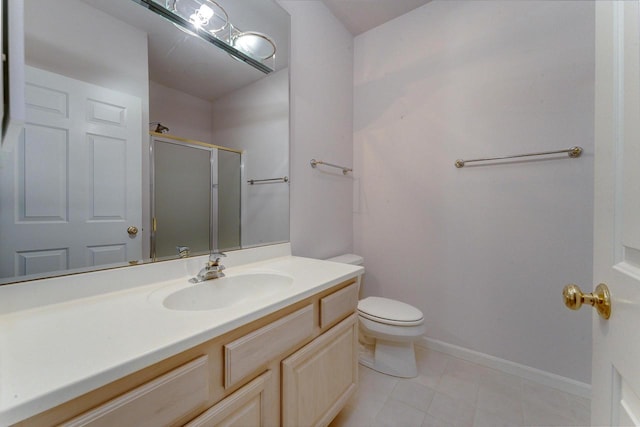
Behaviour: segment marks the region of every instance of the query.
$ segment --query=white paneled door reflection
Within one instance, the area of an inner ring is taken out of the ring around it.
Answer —
[[[142,236],[129,236],[126,229],[131,225],[141,227],[141,143],[142,131],[141,102],[139,98],[31,67],[27,67],[26,101],[27,105],[27,121],[20,139],[12,152],[3,153],[0,175],[0,277],[20,276],[138,260],[142,257]]]

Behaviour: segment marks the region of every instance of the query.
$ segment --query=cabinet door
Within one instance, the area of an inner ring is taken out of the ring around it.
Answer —
[[[282,362],[282,375],[283,379],[282,390],[282,421],[284,426],[327,426],[344,406],[357,387],[357,316],[353,314]]]
[[[252,427],[265,426],[273,424],[268,418],[268,408],[276,403],[271,400],[268,385],[272,378],[272,371],[268,371],[263,374],[206,411],[186,425],[184,427],[208,427],[219,426],[230,427],[234,426],[239,427]]]

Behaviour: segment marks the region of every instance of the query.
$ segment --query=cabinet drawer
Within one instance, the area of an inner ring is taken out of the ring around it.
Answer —
[[[114,399],[62,424],[65,427],[88,426],[96,427],[101,426],[135,425],[137,427],[145,426],[154,427],[171,424],[191,413],[196,413],[206,405],[209,395],[209,372],[207,356],[202,356]]]
[[[333,323],[346,317],[356,310],[358,301],[358,283],[355,282],[350,285],[325,297],[320,300],[320,325],[322,329]]]
[[[271,360],[297,344],[312,336],[314,324],[313,305],[309,305],[253,332],[246,335],[224,346],[225,366],[224,384],[225,388],[229,388],[248,375],[260,369],[267,361]]]
[[[272,377],[271,370],[263,374],[209,409],[192,421],[185,425],[185,427],[211,427],[221,425],[232,427],[237,426],[245,427],[250,426],[261,426],[269,424],[266,419],[266,409],[269,405],[265,391],[268,384]]]

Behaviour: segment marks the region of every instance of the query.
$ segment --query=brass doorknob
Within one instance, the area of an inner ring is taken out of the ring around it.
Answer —
[[[131,236],[133,237],[137,235],[138,231],[138,228],[134,226],[131,226],[127,228],[127,233]]]
[[[577,310],[585,303],[595,307],[599,315],[605,319],[609,319],[611,312],[611,301],[609,289],[606,284],[602,283],[596,287],[595,292],[584,294],[578,286],[574,284],[570,284],[564,287],[563,291],[564,303],[570,309]]]

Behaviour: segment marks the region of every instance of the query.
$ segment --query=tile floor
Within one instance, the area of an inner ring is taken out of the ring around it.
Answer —
[[[551,388],[431,350],[417,349],[419,376],[412,379],[402,379],[384,375],[360,365],[360,384],[358,392],[349,402],[343,411],[335,418],[330,427],[491,427],[514,426],[589,426],[590,400]]]

